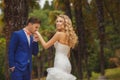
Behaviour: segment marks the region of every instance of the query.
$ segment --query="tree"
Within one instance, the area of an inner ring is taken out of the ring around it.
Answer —
[[[96,4],[98,9],[97,12],[98,26],[98,32],[99,30],[98,35],[99,39],[100,43],[99,41],[100,47],[100,53],[99,54],[100,58],[100,62],[101,74],[102,77],[101,78],[103,77],[104,78],[103,75],[104,77],[105,72],[104,67],[104,52],[105,38],[105,32],[104,21],[104,17],[103,4],[103,0],[96,0]]]
[[[64,11],[66,15],[68,15],[72,20],[72,17],[71,8],[70,3],[71,5],[70,0],[54,0],[54,3],[55,9]]]
[[[48,4],[50,3],[46,0],[45,2],[44,9],[43,7],[44,11],[46,9],[50,9],[52,7]]]
[[[79,43],[77,44],[79,44],[77,50],[78,48],[77,56],[78,54],[78,68],[79,76],[80,80],[84,79],[83,78],[83,73],[82,68],[83,70],[82,66],[84,66],[82,64],[83,54],[86,54],[86,50],[85,37],[85,31],[83,19],[82,6],[82,0],[74,0],[73,4],[75,13],[75,19],[77,30],[78,35],[78,39]]]

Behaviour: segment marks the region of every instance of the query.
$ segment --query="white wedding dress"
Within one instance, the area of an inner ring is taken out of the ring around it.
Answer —
[[[71,71],[71,65],[69,60],[67,56],[68,52],[69,54],[70,47],[66,45],[62,44],[61,43],[57,41],[54,45],[56,50],[54,62],[54,67],[50,68],[47,69],[48,74],[46,80],[76,80],[76,77],[71,74],[70,75]]]

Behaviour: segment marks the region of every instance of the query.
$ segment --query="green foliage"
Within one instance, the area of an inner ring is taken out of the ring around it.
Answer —
[[[1,14],[0,17],[0,33],[2,33],[3,27],[4,26],[3,19],[3,14]]]
[[[108,69],[106,70],[106,74],[105,75],[108,80],[119,80],[120,78],[119,74],[120,76],[120,68],[115,68],[113,69]],[[92,72],[92,75],[91,80],[97,80],[100,75],[99,73]]]
[[[120,68],[116,68],[114,69],[107,69],[106,71],[106,75],[108,79],[113,80],[119,80],[120,78],[119,74],[120,76]]]
[[[5,38],[0,38],[0,80],[4,80],[5,76],[4,78],[4,74],[5,66],[4,68],[5,55],[5,47],[6,49],[5,45],[6,46],[5,42],[6,42]]]
[[[44,9],[43,7],[44,11],[46,9],[50,9],[52,7],[48,4],[50,3],[46,0],[45,2]]]
[[[50,24],[55,24],[56,17],[60,14],[64,14],[64,12],[63,11],[55,10],[54,11],[50,11],[49,14],[49,20]]]
[[[40,4],[39,6],[38,0],[30,0],[28,1],[29,3],[28,2],[29,8],[30,12],[31,11],[35,9],[40,9]]]
[[[109,47],[113,49],[117,49],[120,48],[120,35],[119,37],[120,34],[115,30],[115,26],[112,24],[107,24],[106,27],[106,42],[108,46]],[[118,27],[119,27],[119,26],[118,25]]]
[[[38,17],[41,21],[42,22],[41,25],[40,29],[43,30],[53,30],[53,28],[54,30],[53,25],[51,25],[53,26],[49,25],[49,10],[34,10],[31,14],[30,12],[30,17],[33,16]]]
[[[60,10],[64,9],[65,5],[65,3],[64,5],[65,0],[53,0],[53,5],[55,9]]]
[[[89,52],[89,68],[91,71],[100,72],[100,57],[99,59],[100,55],[99,57],[100,53],[99,51],[100,51],[99,45],[99,41],[98,40],[94,40],[94,45],[89,48],[90,49]],[[110,49],[112,48],[105,47],[104,50],[104,54],[105,66],[105,70],[107,68],[111,68],[111,63],[109,62],[109,58],[113,56],[114,56],[114,51]]]

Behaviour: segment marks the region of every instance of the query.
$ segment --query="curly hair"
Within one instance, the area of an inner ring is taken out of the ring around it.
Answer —
[[[73,28],[71,19],[66,15],[59,15],[56,17],[60,17],[64,19],[64,22],[65,32],[67,36],[66,36],[68,41],[68,45],[72,48],[74,48],[76,43],[78,42],[78,38]]]

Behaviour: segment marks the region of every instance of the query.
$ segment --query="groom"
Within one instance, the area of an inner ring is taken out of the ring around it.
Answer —
[[[30,80],[31,76],[32,60],[32,54],[35,55],[37,55],[38,51],[38,47],[37,38],[32,35],[37,31],[38,31],[39,27],[40,27],[40,23],[41,23],[39,19],[35,18],[31,18],[27,21],[27,25],[21,30],[13,32],[13,33],[10,40],[9,49],[9,69],[11,72],[11,80]]]

